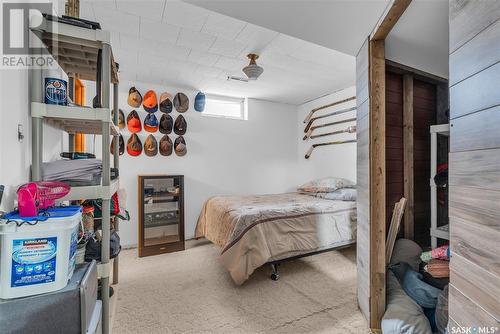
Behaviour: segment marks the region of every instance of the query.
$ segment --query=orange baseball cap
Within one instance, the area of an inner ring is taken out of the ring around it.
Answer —
[[[158,101],[156,93],[152,90],[150,90],[145,93],[143,100],[143,104],[144,110],[150,113],[155,113],[158,109]]]
[[[129,155],[134,156],[139,156],[142,152],[143,147],[141,142],[139,138],[136,133],[133,133],[128,140],[127,145],[127,151]]]

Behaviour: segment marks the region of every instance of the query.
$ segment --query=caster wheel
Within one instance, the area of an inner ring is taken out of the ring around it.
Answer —
[[[271,278],[273,281],[277,281],[279,278],[280,277],[279,274],[277,274],[273,273],[272,275],[271,273]]]

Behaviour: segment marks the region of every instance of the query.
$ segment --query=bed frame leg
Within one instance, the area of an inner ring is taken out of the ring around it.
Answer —
[[[271,276],[270,276],[273,281],[277,281],[279,278],[280,277],[278,273],[279,264],[277,263],[275,264],[271,264],[272,271]]]

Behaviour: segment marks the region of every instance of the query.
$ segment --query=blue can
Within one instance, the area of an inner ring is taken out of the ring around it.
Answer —
[[[45,104],[67,105],[67,83],[65,80],[54,78],[45,78]]]

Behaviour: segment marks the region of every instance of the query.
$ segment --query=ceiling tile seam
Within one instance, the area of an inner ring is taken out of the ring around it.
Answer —
[[[212,14],[211,13],[207,15],[205,20],[199,31],[200,33],[204,33],[203,31],[209,19]],[[212,35],[211,33],[210,35]]]
[[[265,52],[265,51],[269,46],[270,45],[282,34],[278,32],[276,36],[275,35],[271,41],[270,41],[263,47],[261,52]]]
[[[139,17],[139,21],[138,34],[138,38],[141,39],[141,28],[142,18],[141,16],[137,16]]]
[[[164,22],[164,18],[166,7],[167,0],[164,0],[164,2],[161,18],[160,23]]]
[[[245,23],[243,27],[240,30],[235,36],[233,39],[233,41],[237,41],[237,40],[239,36],[248,25],[250,23],[243,21],[241,21]]]

